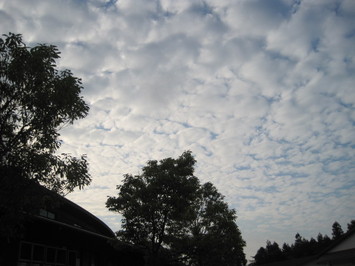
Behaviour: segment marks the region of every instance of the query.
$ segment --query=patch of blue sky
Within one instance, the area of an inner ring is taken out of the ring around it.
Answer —
[[[69,43],[72,46],[74,46],[85,49],[89,49],[89,43],[82,41],[76,40]]]
[[[162,21],[166,19],[168,19],[174,16],[176,13],[165,10],[162,7],[160,1],[158,1],[157,4],[157,8],[156,12],[152,13],[151,16],[152,19],[157,22]]]
[[[268,138],[271,140],[279,144],[286,145],[284,144],[289,145],[293,144],[292,143],[291,141],[287,140],[284,138],[278,138],[280,139],[272,138]],[[293,147],[288,147],[284,149],[285,151],[286,152],[293,149]]]
[[[338,189],[341,191],[353,190],[355,187],[355,179],[350,179],[346,181],[348,182],[347,183],[339,187]]]
[[[210,131],[210,139],[213,140],[217,139],[219,135],[220,134],[215,133]]]
[[[117,2],[117,0],[110,0],[106,1],[106,2],[102,4],[102,6],[104,9],[108,9],[115,6]]]
[[[322,169],[324,173],[334,176],[338,176],[342,174],[346,174],[350,172],[355,169],[355,165],[354,167],[351,163],[350,165],[342,164],[343,165],[339,165],[335,168],[333,167],[332,169],[332,166],[324,165]]]
[[[282,166],[293,165],[293,162],[289,160],[288,159],[288,155],[286,154],[281,154],[283,155],[273,156],[268,157],[265,159],[273,161],[276,165]]]
[[[206,21],[208,25],[209,31],[213,32],[217,32],[219,33],[228,31],[228,27],[226,25],[221,19],[218,13],[216,13],[213,7],[209,5],[204,1],[196,2],[191,2],[193,3],[189,9],[190,12],[195,16],[199,16],[203,18],[207,17],[210,18]]]
[[[125,146],[122,144],[109,144],[101,142],[100,145],[102,147],[110,147],[121,148]]]
[[[170,134],[166,132],[164,132],[166,131],[154,129],[153,132],[153,134],[160,135],[168,136]]]
[[[309,177],[309,174],[303,172],[291,171],[282,171],[272,174],[277,177],[283,177],[300,178],[305,178]]]
[[[280,51],[272,50],[266,50],[265,53],[270,59],[278,61],[283,61],[292,64],[297,64],[297,60],[294,59],[281,53]]]
[[[111,131],[111,128],[104,127],[103,125],[99,125],[94,128],[105,131]]]
[[[255,196],[240,196],[239,198],[242,202],[246,203],[246,205],[245,209],[249,211],[255,211],[256,209],[267,205],[267,202],[263,199],[261,197]]]
[[[188,149],[193,151],[196,152],[200,153],[207,157],[209,157],[213,156],[213,152],[207,147],[199,143],[195,142],[193,143],[191,143],[188,147]]]
[[[347,103],[342,100],[343,99],[337,98],[337,103],[342,107],[349,109],[353,111],[355,110],[355,107],[353,103]]]
[[[267,12],[276,16],[281,17],[285,19],[289,18],[292,14],[290,7],[289,2],[280,0],[270,0],[268,1],[255,1],[254,5],[258,5],[258,9],[259,8],[263,10],[263,12]],[[252,2],[254,1],[249,1]]]
[[[350,39],[355,37],[355,28],[354,28],[350,30],[346,33],[345,33],[344,37],[347,39]]]
[[[349,162],[351,166],[352,164],[353,166],[353,160],[355,159],[346,155],[337,156],[333,155],[332,155],[320,161],[323,165],[325,167],[329,166],[329,164],[336,162]],[[345,146],[341,144],[339,143],[336,145],[338,149],[340,147],[345,148],[343,147]],[[350,146],[348,145],[344,145],[346,146]]]
[[[261,192],[275,194],[273,193],[278,193],[280,192],[278,188],[276,186],[272,185],[273,186],[249,186],[243,187],[243,189],[250,190],[256,192]],[[259,184],[262,185],[264,184]]]
[[[320,38],[314,38],[311,42],[311,50],[314,52],[319,52],[319,48],[320,44],[321,43]]]
[[[90,189],[94,189],[105,190],[112,189],[108,186],[104,186],[96,185],[92,185],[91,184]]]
[[[190,124],[186,122],[172,121],[168,119],[168,121],[169,121],[180,124],[181,125],[185,128],[192,128],[192,124],[191,126]]]
[[[202,2],[197,2],[191,6],[190,11],[192,11],[194,13],[204,16],[214,13],[213,8],[204,1],[200,1]]]
[[[262,160],[259,156],[258,158],[258,154],[254,153],[249,153],[245,155],[251,158],[256,161],[261,161]]]
[[[247,166],[234,166],[235,170],[240,171],[246,171],[251,170],[251,166],[249,165],[245,165]]]
[[[334,198],[339,199],[343,198],[344,194],[344,192],[348,190],[349,189],[334,189],[334,191],[325,193],[316,192],[308,193],[308,200],[311,202],[317,203],[321,203],[324,202],[325,199],[329,199]]]

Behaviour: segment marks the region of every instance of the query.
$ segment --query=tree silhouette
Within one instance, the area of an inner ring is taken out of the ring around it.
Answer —
[[[235,222],[236,218],[235,210],[229,209],[227,203],[224,202],[224,196],[217,191],[213,184],[208,182],[202,185],[198,192],[198,197],[195,203],[195,218],[187,225],[188,233],[174,242],[180,243],[181,254],[187,257],[191,265],[202,265],[206,266],[211,265],[244,265],[246,262],[245,255],[243,251],[245,244],[238,227]]]
[[[223,197],[211,183],[200,185],[198,178],[193,175],[196,161],[189,150],[176,159],[168,158],[158,161],[148,161],[141,175],[125,175],[122,185],[117,186],[118,196],[108,198],[106,205],[109,210],[121,213],[124,218],[122,222],[122,230],[118,232],[119,240],[143,247],[148,253],[148,265],[161,265],[166,258],[170,256],[169,265],[174,261],[188,265],[245,265],[245,257],[243,250],[245,243],[235,222],[236,216],[234,210],[230,210],[227,204],[223,201]]]
[[[11,33],[0,38],[0,163],[0,227],[5,229],[0,232],[7,234],[11,231],[7,226],[14,222],[12,218],[21,216],[27,206],[33,206],[35,202],[30,196],[34,193],[28,193],[29,184],[39,184],[59,193],[66,193],[71,191],[76,187],[82,188],[90,183],[91,179],[88,173],[86,157],[77,158],[67,154],[56,154],[61,144],[58,131],[63,127],[87,115],[89,108],[80,95],[82,88],[80,79],[74,77],[69,70],[60,71],[56,70],[56,61],[60,54],[56,47],[52,45],[41,44],[31,48],[27,47],[23,41],[21,35]]]
[[[321,252],[331,245],[335,241],[341,237],[344,233],[339,223],[335,221],[332,226],[332,239],[327,236],[320,233],[317,235],[316,239],[312,237],[308,240],[304,238],[298,233],[295,236],[295,242],[291,245],[284,243],[281,250],[276,242],[270,243],[272,242],[268,241],[267,242],[266,248],[260,247],[254,257],[255,261],[252,265],[260,265],[273,262],[298,258],[315,255]],[[348,233],[354,227],[355,222],[353,219],[348,225]],[[285,266],[287,263],[285,261]]]
[[[347,224],[347,232],[351,231],[351,230],[355,229],[355,220],[351,220],[350,223]]]
[[[336,221],[335,221],[332,226],[332,239],[335,240],[340,238],[344,233],[340,224]]]

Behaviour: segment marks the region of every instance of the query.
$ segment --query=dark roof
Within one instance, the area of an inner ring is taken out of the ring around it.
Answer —
[[[81,218],[78,222],[71,225],[73,225],[80,228],[84,230],[103,235],[107,237],[114,238],[115,236],[114,232],[102,221],[88,211],[71,201],[66,198],[62,198],[67,206],[63,206],[65,211],[73,211],[73,213],[76,217]],[[68,220],[67,223],[69,222]]]
[[[115,238],[115,233],[102,221],[94,215],[89,212],[75,203],[64,197],[58,194],[43,187],[41,187],[42,193],[49,195],[54,201],[58,202],[57,206],[52,209],[55,214],[55,219],[48,219],[39,215],[35,215],[39,218],[46,219],[54,223],[60,223],[69,227],[72,227],[78,230],[84,231],[103,236],[109,238]]]
[[[344,241],[350,237],[355,234],[355,228],[347,232],[325,249],[319,254],[318,253],[318,257],[320,257],[332,249],[337,246]]]
[[[346,233],[341,237],[333,243],[318,255],[317,265],[326,262],[334,262],[334,261],[338,262],[345,261],[343,262],[348,262],[350,261],[355,262],[355,255],[354,257],[355,252],[355,248],[347,249],[334,252],[328,252],[330,251],[337,246],[350,237],[355,234],[355,229],[352,229]]]
[[[316,254],[315,256],[311,256],[294,259],[285,260],[283,261],[273,262],[265,264],[262,264],[262,266],[285,266],[283,265],[292,266],[300,266],[305,264],[313,260],[316,260],[317,258]]]
[[[354,260],[355,248],[351,249],[336,252],[332,253],[325,254],[318,259],[317,262],[319,264],[326,262],[335,261],[347,261],[351,259]]]

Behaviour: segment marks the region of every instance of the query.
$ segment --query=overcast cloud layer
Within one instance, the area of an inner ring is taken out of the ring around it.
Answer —
[[[108,195],[113,195],[124,173],[138,174],[147,160],[179,156],[184,150],[191,150],[199,163],[195,173],[203,182],[212,181],[239,215],[237,222],[247,243],[248,260],[267,240],[292,243],[296,232],[307,238],[322,233],[330,234],[331,226],[336,219],[346,230],[346,223],[355,218],[355,136],[354,132],[355,118],[355,1],[247,1],[225,0],[202,1],[94,0],[0,0],[0,33],[21,33],[28,44],[48,43],[57,45],[62,53],[59,67],[73,70],[74,75],[82,78],[85,89],[82,94],[91,107],[89,116],[62,131],[63,151],[76,155],[87,154],[93,179],[91,186],[67,197],[101,218],[114,230],[120,229],[120,216],[105,210],[105,202]]]

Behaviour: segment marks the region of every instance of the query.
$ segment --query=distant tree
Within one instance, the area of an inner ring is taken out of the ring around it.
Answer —
[[[123,241],[142,246],[148,251],[149,259],[148,265],[161,265],[163,251],[169,250],[172,258],[183,263],[191,265],[245,265],[245,256],[242,249],[245,244],[235,221],[236,217],[234,210],[229,209],[222,196],[210,182],[201,186],[197,177],[193,176],[195,161],[190,151],[184,153],[177,159],[167,158],[160,161],[148,161],[147,166],[143,167],[143,173],[137,176],[125,175],[122,185],[117,186],[118,192],[118,197],[109,197],[106,204],[109,210],[121,213],[124,218],[122,222],[122,230],[118,232],[118,238]]]
[[[283,244],[281,252],[282,253],[281,258],[286,260],[295,258],[299,258],[303,257],[317,254],[322,251],[329,246],[336,240],[344,234],[342,228],[338,222],[334,222],[332,229],[332,239],[326,235],[319,233],[316,239],[312,238],[309,240],[303,238],[298,232],[295,236],[295,242],[291,246],[286,243]],[[275,256],[274,254],[280,254],[280,252],[277,244],[277,247],[274,241],[273,245],[270,241],[267,241],[266,248],[262,247],[259,249],[254,257],[255,261],[252,265],[260,265],[273,262],[281,260],[279,256]],[[352,230],[355,226],[355,220],[352,220],[348,225],[348,231]],[[287,263],[285,261],[285,266]]]
[[[269,257],[270,261],[280,261],[284,260],[284,258],[281,250],[276,242],[271,243],[270,241],[267,241],[266,249]]]
[[[318,243],[322,243],[324,240],[324,238],[322,234],[320,232],[317,237],[317,241]]]
[[[308,243],[308,252],[307,252],[308,254],[306,255],[312,255],[317,253],[318,249],[318,243],[312,236]]]
[[[355,220],[351,220],[350,223],[347,224],[347,232],[348,232],[354,229],[355,227]]]
[[[260,265],[278,261],[282,261],[286,259],[286,252],[290,252],[292,250],[291,249],[287,244],[283,244],[283,249],[281,250],[279,246],[276,242],[271,243],[271,241],[267,240],[266,245],[266,247],[261,247],[253,258],[255,259],[254,265]]]
[[[332,226],[332,239],[335,240],[340,238],[344,233],[340,224],[336,221],[335,221]]]
[[[284,243],[282,247],[282,250],[281,250],[284,257],[284,258],[288,258],[292,257],[292,249],[289,244],[285,243]]]
[[[62,128],[78,119],[84,118],[88,113],[89,108],[80,95],[82,88],[81,79],[75,78],[69,70],[60,71],[56,69],[56,61],[60,54],[56,47],[52,45],[41,44],[31,48],[27,47],[22,40],[22,36],[11,33],[0,38],[0,175],[0,228],[0,232],[7,234],[11,231],[8,227],[14,217],[18,217],[23,212],[26,205],[34,205],[29,195],[28,190],[29,184],[39,184],[59,193],[64,193],[72,191],[77,187],[81,188],[89,184],[91,180],[88,170],[86,157],[77,158],[67,154],[56,154],[61,144],[58,131]]]
[[[330,245],[332,241],[328,235],[324,235],[323,237],[323,235],[319,233],[317,237],[317,244],[318,242],[317,247],[318,245],[317,251],[319,252],[321,251]]]
[[[260,265],[265,264],[272,261],[269,260],[268,254],[266,248],[262,247],[260,247],[257,252],[255,256],[253,257],[255,261],[254,265]]]
[[[305,256],[308,252],[308,248],[307,247],[308,241],[304,238],[298,233],[295,236],[295,242],[293,248],[293,253],[296,258]]]

